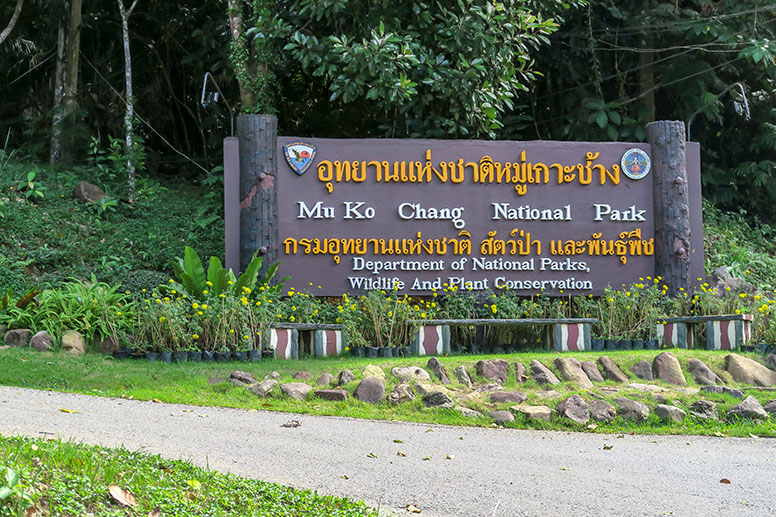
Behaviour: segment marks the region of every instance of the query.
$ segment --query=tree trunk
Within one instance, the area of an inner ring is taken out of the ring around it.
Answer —
[[[75,123],[75,113],[78,107],[77,99],[78,89],[78,78],[79,64],[82,0],[72,0],[70,6],[70,18],[67,36],[65,70],[64,94],[62,116],[64,126],[63,130],[64,136],[61,158],[61,162],[71,162],[74,156],[76,143],[74,127]]]
[[[0,43],[1,45],[8,36],[9,36],[13,29],[20,16],[24,0],[18,0],[13,14],[9,23],[5,29],[0,33]]]
[[[664,284],[668,286],[669,296],[678,296],[682,291],[689,292],[691,285],[691,275],[690,242],[691,238],[685,134],[685,127],[683,121],[660,121],[647,124],[647,136],[652,148],[653,197],[655,220],[655,275],[662,277]]]
[[[65,93],[65,64],[66,36],[65,15],[68,11],[69,5],[67,1],[63,2],[64,8],[62,14],[59,18],[59,24],[57,42],[57,59],[55,73],[54,100],[53,107],[52,128],[50,146],[50,163],[53,165],[60,163],[62,159],[62,140],[63,134],[62,130],[63,116],[63,104]]]
[[[241,102],[242,107],[251,107],[255,105],[255,101],[253,93],[249,90],[245,88],[241,79],[243,75],[252,73],[250,65],[250,49],[243,35],[243,18],[241,0],[228,0],[228,14],[232,39],[232,56],[242,56],[239,63],[233,58],[233,63],[235,74],[238,80]]]
[[[130,8],[126,10],[123,4],[123,0],[117,0],[121,17],[122,25],[122,37],[124,53],[125,71],[125,144],[127,159],[127,167],[129,194],[129,202],[133,204],[135,197],[135,168],[133,146],[133,123],[134,111],[132,81],[132,72],[131,55],[129,43],[129,35],[128,20],[137,4],[138,0],[134,0]]]

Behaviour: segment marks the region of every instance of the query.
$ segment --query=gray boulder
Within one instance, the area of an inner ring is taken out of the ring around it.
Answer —
[[[496,424],[501,425],[515,421],[514,415],[510,411],[502,410],[497,410],[490,412],[490,417],[494,420]]]
[[[643,360],[628,369],[628,370],[639,378],[643,380],[651,381],[655,378],[653,376],[652,365],[649,361]]]
[[[686,412],[679,408],[671,405],[659,404],[655,406],[655,413],[661,420],[670,421],[675,423],[679,423],[683,422],[686,417]]]
[[[458,381],[469,389],[473,388],[472,387],[472,382],[470,377],[464,366],[459,366],[454,369],[454,374]]]
[[[293,374],[292,378],[296,380],[301,380],[305,381],[310,380],[314,377],[310,372],[305,371],[301,371]]]
[[[514,365],[516,380],[517,383],[523,383],[528,380],[526,373],[526,369],[524,365],[519,362],[515,362]]]
[[[441,363],[437,357],[431,357],[428,361],[426,366],[433,374],[442,384],[450,384],[450,380],[446,370]]]
[[[10,346],[17,347],[26,346],[30,341],[32,337],[32,332],[28,329],[14,329],[6,332],[4,336],[4,343]]]
[[[615,407],[605,400],[594,400],[588,405],[591,417],[595,420],[609,423],[616,417],[617,413]]]
[[[766,358],[766,365],[772,370],[776,370],[776,354],[769,354]]]
[[[364,369],[362,373],[362,377],[375,377],[381,380],[385,380],[386,377],[383,369],[376,365],[368,364]]]
[[[764,409],[767,413],[773,416],[776,416],[776,399],[771,400],[765,404]]]
[[[234,380],[238,381],[243,384],[246,385],[254,384],[258,382],[252,375],[244,371],[236,370],[231,373],[229,379],[230,381]]]
[[[719,412],[717,404],[713,402],[705,400],[698,400],[690,405],[688,409],[691,415],[706,420],[717,420]]]
[[[280,373],[276,371],[273,371],[265,375],[264,379],[266,380],[268,379],[279,380],[281,377]]]
[[[576,423],[583,424],[589,420],[590,414],[587,403],[578,395],[572,395],[561,402],[556,406],[556,410],[560,415],[570,419]]]
[[[640,402],[626,398],[619,397],[615,399],[618,409],[618,414],[623,418],[633,420],[637,422],[642,422],[646,420],[650,413],[649,407]]]
[[[593,382],[604,382],[604,379],[600,371],[596,365],[593,361],[584,361],[580,363],[583,370],[589,379]]]
[[[94,340],[94,344],[99,352],[104,354],[109,355],[116,351],[120,349],[120,344],[117,338],[115,338],[112,336],[105,336],[99,337],[95,336]]]
[[[266,379],[261,382],[252,386],[249,388],[251,392],[260,397],[266,397],[271,394],[274,388],[278,383],[278,381],[274,379]]]
[[[478,418],[484,415],[478,411],[462,406],[455,406],[453,409],[457,411],[467,418]]]
[[[725,386],[715,386],[703,386],[699,391],[706,393],[711,393],[726,394],[736,398],[743,399],[744,396],[742,391],[738,389]]]
[[[620,383],[625,383],[629,382],[629,378],[627,376],[611,359],[606,356],[600,356],[598,362],[604,370],[604,375],[607,380]]]
[[[581,363],[576,358],[566,357],[558,357],[553,362],[564,380],[570,382],[579,387],[585,389],[589,389],[593,388],[593,384],[581,367]]]
[[[314,396],[325,400],[334,401],[346,401],[348,398],[348,394],[347,390],[341,389],[322,389],[314,391]]]
[[[729,410],[727,415],[750,419],[764,419],[768,418],[768,414],[764,409],[757,399],[751,396],[747,396],[743,401]]]
[[[493,359],[491,360],[481,360],[476,363],[476,368],[477,374],[489,380],[502,384],[507,380],[509,367],[509,363],[502,359]]]
[[[724,381],[715,373],[702,361],[698,359],[692,358],[687,361],[687,367],[689,372],[697,384],[704,386],[724,384]]]
[[[319,387],[327,386],[332,383],[333,379],[334,379],[332,375],[328,373],[325,373],[318,377],[316,381],[316,385]]]
[[[401,383],[394,387],[387,397],[387,402],[393,406],[414,400],[415,396],[413,389],[409,384]]]
[[[659,379],[670,384],[686,387],[687,383],[678,360],[672,352],[663,352],[654,358],[652,367],[652,371],[655,379]]]
[[[554,385],[560,384],[560,380],[556,377],[554,373],[537,360],[532,360],[529,366],[531,373],[531,378],[539,384],[546,385],[545,384]]]
[[[38,331],[30,340],[30,347],[36,350],[41,351],[52,351],[54,348],[54,343],[53,339],[50,334],[46,331]]]
[[[381,401],[385,393],[385,388],[382,380],[373,376],[367,376],[359,384],[354,393],[355,398],[362,401],[375,404]]]
[[[280,385],[281,391],[289,397],[298,400],[304,400],[309,392],[313,389],[310,385],[303,383],[285,383]]]
[[[497,392],[490,393],[490,401],[493,403],[522,403],[527,399],[527,395],[523,392],[515,391],[507,392],[509,391],[501,391]]]
[[[751,359],[743,357],[737,354],[729,354],[726,358],[726,369],[730,374],[734,381],[739,383],[764,387],[769,387],[776,384],[776,371],[772,370],[760,363]]]
[[[445,393],[441,391],[436,391],[427,393],[422,397],[422,401],[425,406],[431,408],[453,408],[455,404],[451,398]]]
[[[431,378],[428,372],[422,368],[415,366],[407,366],[405,367],[396,367],[392,368],[391,373],[393,376],[404,382],[416,380],[425,381],[430,381]]]
[[[352,381],[356,378],[354,374],[349,370],[346,369],[339,372],[337,378],[337,386],[343,386]]]

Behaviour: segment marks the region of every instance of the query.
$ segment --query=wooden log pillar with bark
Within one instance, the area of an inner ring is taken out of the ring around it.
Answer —
[[[685,127],[683,121],[658,121],[647,124],[647,137],[651,146],[655,223],[655,275],[662,277],[664,284],[668,286],[668,295],[677,296],[683,288],[688,293],[692,284],[691,271],[691,239],[685,133]]]
[[[237,120],[237,132],[239,140],[240,172],[240,268],[243,272],[257,251],[264,257],[260,276],[264,274],[269,266],[278,261],[277,186],[277,117],[273,115],[240,115]]]

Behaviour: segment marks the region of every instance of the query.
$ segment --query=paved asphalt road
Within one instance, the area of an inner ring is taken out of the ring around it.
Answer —
[[[621,516],[763,516],[776,515],[776,441],[769,439],[743,439],[685,436],[631,436],[451,427],[164,404],[0,387],[0,434],[45,437],[60,437],[86,443],[140,449],[175,459],[182,458],[221,471],[359,499],[401,515],[410,515],[405,507],[411,503],[422,510],[421,516]],[[302,422],[296,429],[281,426],[293,419]],[[719,483],[725,477],[731,484]]]

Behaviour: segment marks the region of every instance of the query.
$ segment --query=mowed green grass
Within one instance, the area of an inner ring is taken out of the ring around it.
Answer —
[[[0,516],[46,515],[57,516],[136,516],[157,515],[167,517],[209,516],[285,516],[334,517],[377,516],[377,512],[360,503],[341,498],[323,496],[313,492],[206,470],[184,461],[167,460],[159,456],[123,449],[110,449],[60,441],[0,436],[0,497],[4,486],[12,485],[10,495],[0,499]],[[126,506],[110,495],[110,486],[114,484],[134,497],[135,506]],[[9,468],[19,477],[16,483],[8,483]]]
[[[495,409],[507,409],[514,404],[490,404],[486,394],[467,402],[466,406],[484,413],[482,417],[468,419],[453,409],[425,408],[419,396],[413,401],[393,407],[387,403],[369,404],[357,400],[352,396],[368,363],[378,365],[386,374],[386,392],[400,382],[390,374],[391,367],[413,365],[425,367],[427,357],[371,359],[349,357],[292,361],[267,360],[249,363],[193,363],[169,364],[139,360],[118,360],[96,353],[75,357],[56,352],[38,352],[28,349],[7,349],[0,352],[0,384],[39,389],[203,406],[215,406],[349,417],[469,426],[489,426],[493,424],[487,413]],[[636,423],[619,418],[609,424],[579,425],[562,418],[555,418],[550,423],[532,420],[518,413],[508,427],[595,432],[655,434],[703,434],[738,436],[776,436],[776,423],[773,418],[763,421],[733,419],[710,422],[689,416],[682,424],[665,423],[652,414],[646,422]],[[233,385],[227,381],[231,372],[237,369],[247,371],[260,381],[273,370],[281,374],[280,382],[299,382],[292,379],[295,372],[306,371],[313,375],[313,380],[325,372],[335,376],[343,369],[350,369],[358,378],[343,387],[351,394],[347,402],[326,401],[310,396],[301,402],[285,397],[277,387],[271,397],[259,398],[248,390]],[[551,368],[555,353],[538,352],[507,355],[459,355],[439,358],[451,377],[450,390],[464,390],[451,373],[456,366],[464,365],[475,382],[484,384],[490,381],[476,375],[475,364],[478,360],[500,357],[513,364],[519,362],[526,366],[535,358]],[[694,357],[702,360],[733,386],[756,398],[763,404],[776,397],[776,392],[735,385],[723,370],[726,352],[673,349],[682,364]],[[590,401],[592,394],[566,382],[552,388],[561,393],[561,397],[551,400],[541,399],[536,393],[543,388],[531,380],[522,384],[516,383],[513,366],[503,389],[525,391],[528,395],[527,404],[556,406],[565,397],[575,393]],[[665,387],[664,393],[669,403],[685,409],[693,402],[702,398],[716,402],[722,415],[741,400],[722,394],[690,394],[679,391],[660,381],[654,383]],[[633,398],[652,406],[657,404],[653,394],[628,389],[614,394],[601,391],[602,386],[623,386],[608,382],[589,390],[612,403],[617,396]],[[652,360],[660,351],[605,352],[627,373],[629,367],[642,360]],[[581,360],[596,360],[601,353],[584,352],[563,354]],[[697,387],[689,373],[685,371],[689,387]],[[630,374],[633,383],[646,383]],[[745,354],[755,360],[758,354]]]

